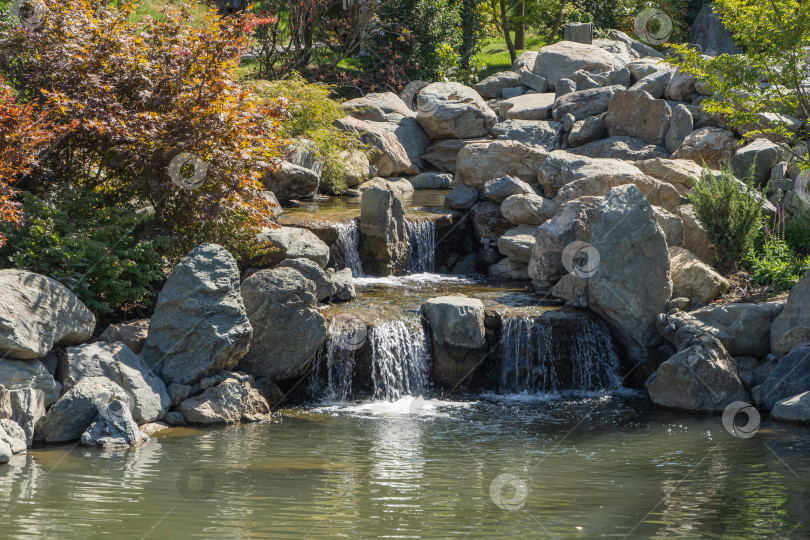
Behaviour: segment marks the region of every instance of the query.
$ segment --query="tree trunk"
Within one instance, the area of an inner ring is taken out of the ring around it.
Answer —
[[[525,28],[525,0],[515,0],[515,15],[516,19],[515,24],[515,36],[514,43],[515,49],[520,50],[526,49]]]
[[[501,24],[507,47],[509,51],[513,65],[517,57],[515,47],[511,38],[509,26],[505,0],[500,0]]]
[[[567,4],[568,0],[561,0],[560,8],[558,12],[557,17],[553,26],[546,40],[546,44],[551,44],[559,31],[564,15],[564,11]]]
[[[491,10],[492,8],[493,20],[494,24],[498,32],[502,32],[502,30],[500,22],[500,18],[498,14],[499,10],[498,5],[498,0],[490,0]]]

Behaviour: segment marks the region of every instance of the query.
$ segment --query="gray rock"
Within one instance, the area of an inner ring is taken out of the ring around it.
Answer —
[[[477,91],[482,98],[486,100],[499,98],[503,97],[502,91],[507,88],[521,87],[520,74],[510,71],[502,72],[496,73],[473,85],[473,89]]]
[[[556,99],[553,106],[553,118],[559,121],[567,114],[572,114],[576,120],[581,120],[588,117],[598,115],[608,111],[609,105],[615,93],[621,90],[626,90],[621,86],[616,85],[572,92],[564,95]]]
[[[662,70],[660,71],[654,71],[642,78],[631,87],[630,90],[637,91],[645,91],[650,94],[653,98],[660,99],[664,97],[665,90],[672,77],[673,72],[668,70]]]
[[[31,388],[43,391],[44,402],[46,406],[55,402],[59,397],[62,389],[61,384],[55,381],[53,377],[47,370],[43,363],[38,360],[16,360],[0,359],[0,384],[10,391]]]
[[[430,329],[433,364],[432,368],[434,381],[441,386],[452,388],[467,381],[471,381],[486,353],[483,303],[479,300],[459,295],[428,299],[421,307]]]
[[[253,422],[266,419],[270,412],[270,407],[267,401],[256,388],[252,376],[243,381],[231,376],[219,384],[204,391],[201,395],[186,399],[177,408],[190,424],[203,425],[231,424],[242,421]]]
[[[607,322],[617,340],[624,346],[629,358],[634,362],[642,362],[662,342],[656,327],[656,316],[665,311],[672,294],[672,286],[668,250],[663,232],[657,223],[651,207],[639,189],[633,185],[624,185],[611,190],[597,208],[591,236],[590,243],[599,255],[600,261],[593,275],[589,276],[588,286],[589,306]]]
[[[630,161],[637,161],[661,157],[666,158],[670,157],[670,153],[662,146],[649,144],[639,139],[623,136],[615,136],[589,143],[569,150],[569,152],[577,155],[595,158],[606,158]]]
[[[497,203],[501,203],[507,198],[512,195],[519,194],[535,194],[534,190],[529,184],[511,176],[506,176],[488,181],[484,184],[483,194],[490,200]]]
[[[510,196],[503,201],[500,210],[504,218],[511,223],[517,225],[532,225],[537,226],[549,219],[556,213],[557,206],[554,201],[540,196],[533,193],[528,194],[518,194]]]
[[[680,104],[673,109],[670,125],[665,138],[665,146],[668,151],[675,152],[682,144],[688,135],[691,134],[694,128],[694,120],[692,115],[688,108]]]
[[[780,401],[804,392],[810,387],[810,346],[803,346],[795,349],[780,359],[776,366],[762,385],[760,391],[761,400],[766,409],[771,409]]]
[[[642,192],[649,203],[653,205],[662,207],[669,211],[673,211],[686,201],[674,186],[645,175],[615,175],[605,174],[592,178],[585,178],[576,180],[562,187],[554,198],[555,203],[559,205],[571,200],[585,196],[605,196],[611,189],[622,185],[633,184]]]
[[[614,70],[608,73],[605,86],[610,86],[619,85],[625,88],[631,86],[631,74],[629,68],[625,67],[621,67],[623,68]]]
[[[12,418],[13,413],[10,394],[9,390],[4,387],[6,386],[0,385],[0,419]]]
[[[502,91],[502,95],[504,99],[507,99],[523,95],[527,92],[523,86],[518,87],[508,88],[504,88]],[[494,111],[494,107],[493,108]]]
[[[235,259],[223,247],[213,244],[204,244],[192,250],[170,275],[159,295],[153,316],[150,320],[147,342],[141,355],[146,365],[166,383],[191,384],[212,373],[233,367],[248,350],[252,334],[240,293],[239,273]]]
[[[275,381],[284,381],[303,376],[315,354],[327,335],[326,320],[318,311],[314,283],[292,268],[276,268],[258,271],[242,282],[242,294],[248,318],[256,331],[251,349],[240,361],[238,369],[257,378],[268,378]]]
[[[748,178],[749,173],[754,166],[754,181],[759,185],[764,185],[770,177],[771,170],[778,164],[784,161],[789,157],[786,149],[766,139],[760,138],[737,150],[730,162],[732,170],[735,176],[742,179]]]
[[[528,265],[524,263],[519,263],[505,258],[500,261],[488,267],[487,276],[492,279],[511,281],[527,281],[531,279],[528,273]]]
[[[689,41],[694,44],[699,45],[705,54],[711,56],[717,56],[721,54],[739,54],[741,52],[734,42],[730,32],[726,29],[722,22],[713,11],[713,6],[710,2],[709,4],[704,4],[694,21],[690,29],[689,36]]]
[[[503,141],[497,140],[484,143],[470,143],[463,147],[458,153],[456,170],[457,180],[461,183],[483,190],[484,185],[487,181],[507,176],[513,176],[529,183],[535,183],[538,171],[548,155],[545,150],[535,147],[530,147],[514,141]]]
[[[415,118],[415,114],[400,97],[392,92],[383,92],[379,93],[369,93],[362,97],[349,100],[345,102],[341,105],[342,109],[349,115],[360,120],[382,122],[398,120],[402,118]]]
[[[261,180],[265,188],[273,192],[280,200],[303,199],[313,197],[317,190],[320,183],[321,178],[319,174],[312,170],[288,161],[283,161],[279,169],[268,174]]]
[[[298,271],[306,278],[310,280],[315,284],[316,292],[316,297],[318,301],[323,301],[337,294],[338,289],[337,284],[333,282],[330,275],[322,268],[313,262],[307,259],[286,259],[277,267],[284,268],[292,268]]]
[[[531,257],[532,251],[535,244],[535,233],[538,226],[528,225],[521,225],[516,228],[508,231],[498,239],[498,249],[500,253],[515,262],[524,263],[528,263]]]
[[[417,120],[431,138],[464,138],[485,136],[497,122],[497,118],[495,114],[474,90],[461,84],[452,82],[440,82],[428,85],[417,95]]]
[[[655,99],[646,92],[637,90],[622,90],[615,93],[611,100],[605,120],[609,136],[630,136],[655,145],[663,144],[670,125],[671,113],[670,107],[662,100]]]
[[[524,69],[519,72],[519,81],[525,86],[537,92],[544,93],[548,91],[548,84],[545,78],[535,74],[530,71]]]
[[[728,165],[737,147],[737,142],[732,132],[719,128],[702,128],[694,131],[686,137],[682,144],[672,156],[673,159],[689,159],[700,165],[704,162],[713,169],[719,169],[721,165]]]
[[[473,209],[471,214],[473,225],[473,229],[476,240],[480,242],[496,244],[500,237],[513,227],[504,217],[501,212],[499,205],[491,202],[479,202]]]
[[[64,443],[78,440],[99,414],[101,406],[115,396],[120,399],[127,394],[120,386],[104,377],[90,377],[83,379],[60,398],[36,424],[34,435],[35,440],[43,441],[49,443]]]
[[[693,305],[705,304],[715,299],[729,289],[730,285],[728,281],[710,267],[701,261],[698,257],[682,247],[673,246],[669,248],[670,264],[670,269],[673,286],[673,292],[675,296],[689,298]]]
[[[500,140],[512,140],[521,143],[530,147],[539,147],[546,151],[551,151],[560,148],[563,126],[558,122],[554,121],[506,120],[495,125],[491,130],[493,135]]]
[[[102,405],[102,411],[82,435],[80,439],[82,446],[108,448],[124,448],[140,444],[146,440],[142,435],[126,404],[122,400],[112,399]]]
[[[42,390],[30,388],[14,390],[9,392],[11,400],[12,410],[12,414],[11,419],[16,423],[22,427],[26,437],[26,443],[29,447],[33,442],[36,423],[46,414],[44,402],[44,394]]]
[[[555,100],[561,98],[561,97],[577,91],[577,87],[576,83],[572,80],[568,78],[562,78],[556,85],[555,96]]]
[[[454,176],[448,173],[432,172],[426,172],[410,178],[408,180],[416,190],[423,189],[451,189],[454,180]]]
[[[375,177],[359,186],[359,190],[361,194],[367,190],[373,188],[377,188],[385,190],[389,190],[397,194],[412,193],[415,189],[413,185],[407,179],[403,178],[389,177],[390,178]]]
[[[567,247],[574,242],[586,243],[590,240],[591,232],[591,227],[596,215],[596,210],[602,199],[594,197],[587,197],[580,199],[574,200],[560,206],[556,214],[538,227],[535,233],[535,242],[528,268],[529,274],[537,287],[541,289],[548,289],[552,287],[568,272],[563,261],[563,253]]]
[[[392,191],[375,188],[364,191],[361,205],[360,236],[360,254],[364,269],[373,275],[398,275],[404,272],[407,260],[407,235],[405,227],[404,208],[402,202]]]
[[[618,30],[612,29],[607,31],[607,33],[610,38],[620,41],[628,46],[640,56],[643,57],[651,57],[663,59],[664,55],[643,42],[630,38],[627,34]]]
[[[350,301],[356,297],[356,293],[353,281],[353,276],[351,268],[345,268],[338,271],[331,269],[327,270],[330,278],[338,290],[332,299],[342,302]]]
[[[370,156],[370,164],[377,168],[377,173],[382,176],[389,176],[404,173],[418,174],[418,165],[412,163],[407,151],[397,136],[381,123],[364,121],[351,117],[345,117],[336,121],[336,126],[347,132],[357,134],[366,145],[370,146],[373,150]]]
[[[282,227],[273,229],[267,228],[262,230],[257,239],[263,243],[268,243],[278,251],[269,258],[269,263],[277,263],[284,259],[306,258],[313,261],[323,268],[327,266],[330,254],[329,247],[312,232],[306,229],[291,227]]]
[[[109,343],[122,342],[135,354],[139,354],[145,344],[147,336],[149,323],[149,319],[139,319],[121,323],[109,325],[99,337],[99,341],[104,341]]]
[[[597,69],[608,72],[614,69],[614,58],[610,53],[596,46],[565,41],[561,41],[554,44],[545,46],[538,52],[531,70],[546,79],[551,89],[562,79],[567,77],[578,70],[593,71]]]
[[[4,442],[10,447],[12,454],[18,454],[25,453],[27,448],[26,434],[18,424],[12,420],[8,419],[0,419],[0,442]]]
[[[555,95],[551,93],[533,93],[507,99],[501,102],[499,108],[499,112],[501,117],[512,120],[528,120],[533,121],[546,120],[551,118],[551,111],[555,99]]]
[[[477,260],[477,253],[473,252],[466,255],[452,267],[451,274],[471,275],[476,274]]]
[[[743,384],[738,376],[732,359],[719,341],[710,336],[704,334],[692,338],[683,345],[675,355],[660,365],[657,372],[648,379],[646,386],[652,402],[659,406],[692,412],[713,413],[721,412],[732,402],[746,400],[746,394]]]
[[[644,173],[657,179],[673,185],[685,197],[694,185],[697,179],[701,178],[703,174],[703,167],[690,160],[674,160],[658,158],[639,161],[633,164]]]
[[[178,411],[170,411],[163,420],[170,426],[187,426],[188,423],[182,413]]]
[[[805,424],[810,423],[810,391],[806,391],[796,395],[782,400],[775,404],[769,416],[775,420],[783,422]]]
[[[593,23],[569,23],[564,26],[563,36],[563,40],[568,41],[592,45],[593,39]]]
[[[770,343],[772,351],[779,356],[786,354],[797,345],[810,339],[810,296],[810,273],[808,273],[791,290],[783,311],[775,318],[771,327]]]
[[[582,70],[579,70],[571,76],[571,80],[575,82],[577,91],[585,90],[602,87],[604,85],[595,80],[591,76],[591,74]]]
[[[627,67],[631,73],[631,79],[634,84],[646,77],[654,73],[661,71],[674,71],[675,69],[672,65],[668,64],[659,58],[648,57],[635,60],[627,65]]]
[[[679,69],[673,74],[666,87],[664,96],[669,100],[684,102],[691,102],[697,93],[696,86],[696,78],[692,75],[682,71]]]
[[[601,139],[607,136],[607,128],[604,115],[590,116],[584,120],[580,120],[575,122],[570,131],[568,138],[569,147],[574,147],[589,143],[593,141]]]
[[[525,71],[531,71],[536,59],[538,52],[534,51],[527,50],[520,54],[513,64],[511,70],[519,73]]]
[[[445,206],[455,210],[468,210],[477,204],[479,197],[479,193],[478,189],[467,185],[459,184],[452,189],[445,197]]]
[[[69,289],[51,278],[23,270],[7,269],[0,271],[0,357],[7,358],[32,359],[44,356],[56,345],[68,345],[82,342],[90,338],[95,326],[95,317]]]
[[[174,407],[178,405],[182,401],[189,397],[192,391],[192,387],[188,385],[179,385],[175,383],[167,387],[167,391],[171,399],[171,406]]]
[[[547,196],[553,196],[564,186],[576,180],[583,179],[594,179],[604,176],[614,177],[621,176],[641,176],[642,172],[631,164],[620,160],[604,159],[597,159],[578,156],[567,151],[554,151],[548,155],[539,171],[538,178],[539,182]]]
[[[486,139],[446,139],[435,141],[426,151],[422,157],[423,161],[431,164],[441,171],[452,173],[456,173],[456,163],[458,154],[461,148],[467,144],[474,142],[486,142]]]
[[[683,246],[696,255],[704,262],[711,265],[714,261],[716,256],[714,247],[709,240],[706,232],[698,221],[693,207],[690,203],[677,207],[674,213],[681,218],[684,228],[684,239]]]
[[[682,220],[676,215],[658,206],[653,206],[653,210],[655,214],[656,220],[663,231],[665,235],[668,247],[679,246],[683,245],[684,229]]]

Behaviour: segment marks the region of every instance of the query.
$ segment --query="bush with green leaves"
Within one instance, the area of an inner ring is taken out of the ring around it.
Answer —
[[[728,269],[735,268],[751,249],[762,219],[761,202],[755,189],[752,174],[744,184],[737,180],[729,169],[725,168],[717,176],[705,167],[701,179],[697,180],[688,197],[693,205],[699,222],[705,230],[710,241],[716,248],[721,264]]]
[[[54,193],[45,201],[27,192],[22,193],[22,198],[26,224],[18,228],[10,225],[1,226],[10,241],[0,252],[0,266],[21,268],[52,277],[70,289],[97,315],[131,312],[149,304],[156,292],[153,285],[163,279],[164,260],[157,250],[166,246],[167,238],[159,237],[152,242],[141,240],[149,221],[148,214],[138,215],[133,207],[125,203],[110,205],[101,194],[82,188],[67,188]]]
[[[309,83],[296,74],[286,79],[268,82],[258,82],[255,86],[256,93],[263,98],[272,102],[284,100],[289,115],[281,125],[279,134],[287,139],[302,138],[312,140],[317,148],[318,157],[323,164],[322,182],[337,194],[346,189],[346,180],[350,173],[343,151],[365,149],[358,136],[343,131],[333,126],[336,120],[346,115],[339,103],[331,98],[331,87],[321,83]]]
[[[792,250],[801,255],[810,255],[810,222],[795,217],[786,224],[784,235],[785,241]]]
[[[779,291],[791,289],[795,285],[810,271],[810,256],[801,257],[796,254],[786,240],[777,235],[768,235],[759,249],[750,251],[746,260],[746,264],[751,270],[751,284],[770,286]]]

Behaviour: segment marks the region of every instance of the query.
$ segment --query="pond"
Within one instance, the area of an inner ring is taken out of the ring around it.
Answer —
[[[808,537],[810,521],[810,433],[808,429],[764,422],[752,439],[735,438],[724,429],[720,417],[683,415],[649,408],[646,399],[625,390],[618,395],[481,395],[444,401],[404,398],[394,402],[345,403],[278,410],[273,422],[206,430],[174,429],[143,447],[110,454],[71,446],[33,450],[0,469],[0,531],[8,538],[361,538],[376,537],[423,538],[613,537],[620,538],[739,538]]]

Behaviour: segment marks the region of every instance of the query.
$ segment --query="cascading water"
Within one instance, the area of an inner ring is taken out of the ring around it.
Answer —
[[[380,322],[368,329],[364,326],[347,324],[345,320],[332,319],[329,330],[329,338],[319,351],[309,389],[310,395],[315,399],[331,402],[344,402],[353,397],[353,392],[371,394],[375,400],[395,401],[405,396],[417,396],[423,394],[428,385],[429,377],[429,350],[428,339],[421,325],[417,322],[395,320]],[[354,388],[353,381],[359,372],[360,376],[359,388]]]
[[[436,243],[436,225],[433,220],[413,221],[406,221],[406,229],[408,237],[407,273],[430,273],[434,272],[434,255]]]
[[[585,316],[578,316],[566,324],[557,325],[552,317],[512,317],[504,320],[501,347],[502,368],[501,377],[501,391],[506,393],[527,391],[532,392],[551,392],[565,390],[599,391],[612,390],[620,385],[620,363],[608,331],[603,324]]]
[[[428,385],[429,367],[428,339],[421,325],[416,322],[411,329],[403,320],[385,321],[373,327],[370,335],[373,359],[373,367],[372,376],[374,384],[374,399],[393,401],[405,396],[417,396],[423,393]]]
[[[360,234],[358,222],[352,219],[351,221],[338,224],[338,237],[336,245],[339,255],[336,259],[339,259],[339,269],[346,268],[350,268],[354,277],[364,277],[364,273],[359,253],[359,242]]]

